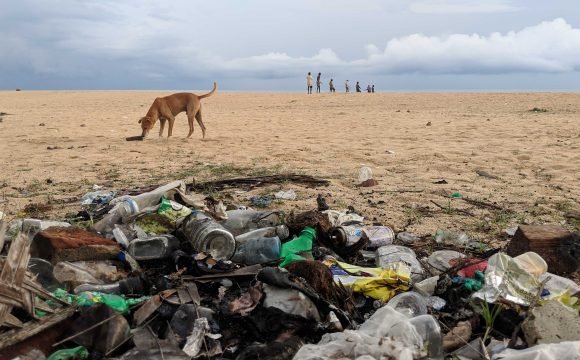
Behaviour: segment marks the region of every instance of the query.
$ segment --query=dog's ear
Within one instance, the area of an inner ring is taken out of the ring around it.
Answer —
[[[138,123],[142,123],[143,118],[142,118],[140,119],[139,119]]]

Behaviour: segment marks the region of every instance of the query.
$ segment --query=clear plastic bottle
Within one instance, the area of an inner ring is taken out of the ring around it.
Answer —
[[[188,239],[196,251],[210,254],[215,260],[227,260],[231,258],[235,251],[236,247],[236,242],[232,233],[227,230],[219,223],[214,220],[210,217],[201,212],[194,212],[184,219],[178,229],[178,233],[184,238]]]
[[[223,227],[229,231],[235,236],[260,228],[277,226],[283,224],[283,216],[281,212],[263,211],[258,211],[249,209],[247,210],[235,210],[227,211],[228,218],[220,223]]]
[[[153,236],[141,239],[134,239],[129,245],[127,249],[128,252],[134,259],[139,260],[160,259],[168,257],[179,247],[179,240],[175,237],[171,235],[161,235],[159,236]]]
[[[282,236],[288,236],[288,228],[283,225],[282,226],[257,229],[236,237],[236,250],[231,260],[236,263],[246,264],[247,265],[260,264],[278,260],[281,247],[281,242],[278,234],[282,232]]]
[[[93,291],[112,294],[139,295],[144,295],[145,291],[145,285],[142,279],[138,277],[131,277],[115,283],[109,284],[83,284],[78,286],[74,289],[74,293],[76,294],[87,291]]]

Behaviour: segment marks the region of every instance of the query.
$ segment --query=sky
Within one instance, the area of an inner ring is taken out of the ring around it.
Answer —
[[[374,84],[378,91],[580,91],[580,11],[576,0],[214,0],[210,1],[186,0],[161,1],[139,0],[2,0],[0,4],[0,89],[61,90],[179,90],[210,89],[215,80],[223,91],[305,91],[307,72],[322,73],[323,89],[328,89],[328,79],[333,78],[338,91],[343,91],[346,78],[351,83]]]

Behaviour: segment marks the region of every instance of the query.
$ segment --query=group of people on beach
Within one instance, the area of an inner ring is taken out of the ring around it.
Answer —
[[[309,71],[306,78],[307,84],[307,93],[312,95],[313,85],[313,77]],[[321,78],[321,73],[319,72],[316,79],[316,92],[319,93],[321,92],[321,87],[322,83]],[[334,84],[334,80],[331,78],[329,82],[329,88],[331,93],[337,92]],[[366,90],[369,93],[375,93],[374,85],[368,84]],[[350,87],[349,80],[345,80],[345,92],[348,93],[350,92]],[[356,92],[362,92],[362,88],[357,80],[355,88]]]

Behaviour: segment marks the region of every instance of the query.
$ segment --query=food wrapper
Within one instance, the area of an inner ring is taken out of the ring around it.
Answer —
[[[504,253],[498,253],[489,258],[487,269],[485,273],[485,286],[471,296],[481,299],[489,303],[493,303],[501,299],[516,304],[525,306],[529,306],[533,298],[537,295],[540,285],[540,281],[533,275],[521,268],[513,258]]]

